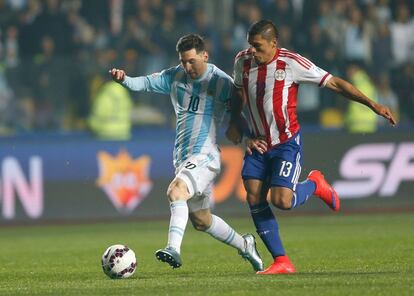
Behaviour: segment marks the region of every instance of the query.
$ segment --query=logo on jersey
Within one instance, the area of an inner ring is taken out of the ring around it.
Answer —
[[[137,207],[148,195],[152,187],[152,183],[149,177],[149,170],[151,160],[149,156],[144,155],[136,159],[131,158],[128,152],[122,149],[116,156],[112,156],[108,153],[102,151],[98,153],[99,177],[96,184],[105,192],[115,207],[122,213],[129,213]]]
[[[285,79],[286,75],[286,72],[284,70],[280,69],[279,69],[275,71],[274,76],[277,81],[281,81]]]

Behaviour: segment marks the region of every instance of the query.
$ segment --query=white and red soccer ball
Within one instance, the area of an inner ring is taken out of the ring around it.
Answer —
[[[134,251],[125,245],[118,244],[108,247],[102,256],[101,262],[104,273],[109,277],[113,279],[118,279],[131,277],[134,273],[136,269],[137,265],[136,257]]]

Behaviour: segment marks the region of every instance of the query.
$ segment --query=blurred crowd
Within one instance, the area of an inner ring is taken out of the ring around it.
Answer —
[[[280,34],[279,45],[302,54],[327,71],[361,85],[378,101],[390,107],[403,124],[414,124],[414,92],[410,89],[414,82],[414,1],[408,0],[215,0],[207,1],[165,0],[0,0],[0,135],[41,130],[82,130],[87,128],[94,101],[103,85],[109,81],[108,70],[113,67],[123,68],[131,76],[149,74],[178,64],[175,42],[181,35],[192,32],[201,34],[207,41],[211,61],[231,75],[234,57],[237,52],[247,47],[246,32],[252,22],[264,18],[272,20],[277,26]],[[346,100],[338,98],[331,92],[304,85],[300,88],[298,109],[302,125],[343,127],[348,106]],[[174,114],[167,97],[140,93],[130,93],[133,103],[131,108],[133,124],[172,126]]]

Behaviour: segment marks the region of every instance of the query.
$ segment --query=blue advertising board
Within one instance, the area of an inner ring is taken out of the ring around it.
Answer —
[[[99,141],[86,134],[40,135],[26,137],[4,138],[0,139],[0,223],[9,223],[20,221],[67,220],[87,220],[129,217],[138,217],[152,218],[170,215],[165,192],[169,183],[175,177],[172,162],[172,152],[174,140],[174,131],[158,129],[139,131],[131,141]],[[304,137],[304,163],[300,182],[311,169],[321,169],[345,201],[343,209],[380,208],[414,208],[414,139],[412,133],[403,131],[368,135],[350,135],[336,132],[320,133],[307,133]],[[233,146],[223,140],[221,145],[222,171],[215,183],[211,203],[218,212],[248,215],[244,190],[240,176],[244,153],[242,147]],[[310,202],[301,211],[320,209],[320,203]]]

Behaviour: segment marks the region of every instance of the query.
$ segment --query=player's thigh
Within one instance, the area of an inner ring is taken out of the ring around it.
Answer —
[[[261,154],[254,149],[253,152],[250,156],[248,153],[245,154],[243,167],[242,172],[243,183],[247,193],[247,200],[250,205],[255,205],[260,203],[264,201],[266,197],[269,187],[268,188],[269,170],[269,164],[264,154]]]
[[[214,180],[217,176],[220,170],[220,166],[219,159],[215,159],[209,160],[209,157],[205,155],[196,155],[192,157],[178,168],[176,174],[176,178],[183,180],[186,184],[189,192],[190,198],[203,195],[207,191],[211,191],[210,187]]]
[[[267,179],[268,163],[264,154],[261,154],[257,151],[253,149],[252,154],[245,153],[244,160],[242,171],[242,176],[243,180],[247,180],[252,179],[264,181]]]
[[[203,194],[194,194],[187,202],[188,207],[190,216],[193,213],[197,213],[197,212],[210,209],[212,204],[214,203],[212,194],[213,190],[213,181],[211,181],[211,182],[207,187],[202,193]],[[200,212],[199,215],[201,215]]]

